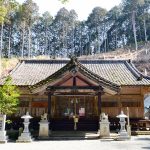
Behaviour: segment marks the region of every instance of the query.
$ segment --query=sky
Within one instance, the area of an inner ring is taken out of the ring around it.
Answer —
[[[99,6],[108,10],[109,10],[113,7],[120,4],[121,0],[68,0],[70,1],[65,4],[63,4],[58,0],[34,0],[34,2],[36,2],[39,7],[39,10],[40,14],[44,13],[45,11],[49,11],[52,16],[56,16],[56,15],[60,8],[64,7],[69,10],[74,9],[78,15],[78,19],[81,20],[86,20],[88,16],[92,11],[93,8]],[[22,3],[25,1],[23,0],[16,0],[20,3]]]

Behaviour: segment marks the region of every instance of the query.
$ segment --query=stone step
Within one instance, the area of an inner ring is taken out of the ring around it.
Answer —
[[[52,131],[51,135],[49,137],[43,138],[38,139],[41,140],[90,140],[99,139],[103,139],[110,140],[115,139],[117,138],[117,134],[116,133],[112,133],[111,132],[110,137],[100,137],[98,133],[99,132],[90,132],[74,131]]]
[[[99,138],[99,134],[96,132],[89,132],[75,131],[52,131],[51,135],[49,135],[51,136],[47,138],[50,140],[77,140],[92,139],[97,139]]]

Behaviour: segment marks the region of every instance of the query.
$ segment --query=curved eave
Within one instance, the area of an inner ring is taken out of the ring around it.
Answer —
[[[33,91],[37,91],[35,90],[44,85],[47,85],[51,83],[61,77],[61,75],[68,71],[70,71],[75,68],[77,68],[79,72],[83,74],[88,78],[94,81],[104,88],[104,89],[106,92],[115,94],[119,92],[121,88],[120,86],[105,79],[96,74],[95,74],[85,67],[78,61],[75,59],[71,59],[66,65],[56,72],[45,79],[34,85],[30,86],[30,89]]]
[[[92,78],[94,80],[100,84],[98,85],[100,85],[107,88],[108,89],[109,89],[118,93],[119,92],[121,88],[120,85],[118,85],[105,79],[94,73],[85,67],[79,62],[77,62],[78,64],[76,65],[80,67],[78,68],[82,70],[80,71],[85,71],[83,72],[87,74],[84,75],[88,75],[87,76]]]

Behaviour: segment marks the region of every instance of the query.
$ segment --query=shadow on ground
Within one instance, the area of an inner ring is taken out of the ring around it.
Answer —
[[[150,141],[150,138],[139,138],[137,139],[134,140],[146,141]]]
[[[150,147],[142,147],[142,149],[150,149]]]

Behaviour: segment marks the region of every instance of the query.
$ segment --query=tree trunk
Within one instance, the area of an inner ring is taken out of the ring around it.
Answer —
[[[146,24],[145,15],[144,17],[144,21],[143,19],[144,26],[144,30],[145,38],[145,42],[147,42],[147,33]]]
[[[11,35],[12,31],[11,33],[11,27],[9,27],[9,39],[8,52],[8,58],[11,58]]]
[[[1,25],[1,29],[0,42],[0,76],[1,78],[2,70],[2,60],[1,62],[2,57],[2,53],[3,41],[3,22]]]
[[[138,47],[136,33],[136,28],[135,15],[135,11],[133,11],[132,14],[132,21],[133,31],[135,43],[135,48],[137,52]]]
[[[29,25],[28,30],[28,58],[31,58],[31,30]]]
[[[117,46],[117,41],[118,37],[117,34],[117,30],[115,30],[115,49],[119,48]]]
[[[0,58],[2,58],[2,53],[3,41],[3,22],[1,25],[1,29],[0,42]]]
[[[100,42],[99,31],[100,33],[99,29],[100,31],[99,27],[96,28],[97,32],[97,37],[98,41],[97,39],[98,44],[97,42],[98,46],[98,53],[101,53],[100,48]]]
[[[48,45],[47,34],[47,28],[46,26],[45,37],[45,52],[44,54],[46,57]]]
[[[83,55],[82,50],[82,30],[80,26],[80,31],[79,35],[80,33],[79,37],[80,41],[79,39],[79,46],[80,56],[82,56]]]
[[[22,41],[21,54],[21,58],[25,57],[24,56],[24,40],[25,28],[25,22],[23,26],[22,37]]]
[[[48,22],[46,22],[45,25],[45,42],[44,53],[45,57],[48,53],[48,32],[47,34],[48,30]]]

